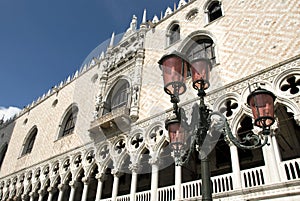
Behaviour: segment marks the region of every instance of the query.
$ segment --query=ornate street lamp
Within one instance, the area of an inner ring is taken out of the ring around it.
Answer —
[[[227,121],[222,113],[210,111],[205,104],[204,99],[206,95],[205,90],[209,88],[210,71],[212,67],[210,60],[203,58],[199,58],[189,61],[185,56],[178,52],[172,52],[171,54],[165,55],[158,62],[163,72],[164,87],[164,91],[171,96],[171,101],[173,104],[173,115],[166,120],[165,124],[169,134],[170,144],[173,150],[175,161],[175,165],[183,165],[189,158],[194,149],[198,151],[201,162],[202,196],[202,200],[212,200],[212,193],[210,181],[209,154],[211,149],[207,149],[210,145],[208,138],[208,131],[211,124],[211,119],[212,115],[218,115],[222,122],[222,133],[230,139],[237,147],[245,149],[253,149],[261,147],[267,144],[270,127],[274,122],[274,105],[275,97],[273,93],[264,89],[259,88],[250,93],[246,101],[250,106],[255,120],[254,125],[262,128],[262,134],[256,134],[252,132],[248,134],[240,141],[232,134]],[[186,120],[185,112],[182,108],[178,107],[179,99],[179,95],[183,94],[186,90],[185,83],[189,67],[192,73],[193,87],[198,91],[199,105],[195,111],[197,115],[193,116],[190,125]],[[186,136],[187,133],[192,133],[190,145],[187,145]],[[245,141],[250,142],[250,145],[244,145]],[[186,155],[186,147],[189,147],[189,151]],[[263,142],[260,141],[263,137]]]

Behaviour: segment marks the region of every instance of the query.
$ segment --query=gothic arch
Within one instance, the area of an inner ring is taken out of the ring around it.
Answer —
[[[51,181],[50,184],[51,187],[55,187],[53,186],[60,184],[58,182],[62,183],[61,182],[62,180],[60,175],[58,174],[54,177],[52,177],[50,181]]]
[[[126,158],[126,154],[127,144],[126,136],[124,135],[119,135],[112,143],[112,149],[110,151],[113,162],[114,169],[118,169],[121,168],[123,161],[125,160],[124,157]],[[123,141],[123,145],[122,143]]]
[[[6,141],[4,144],[0,149],[0,170],[2,165],[2,164],[4,160],[8,147],[8,143]]]
[[[83,164],[82,166],[83,157],[82,159],[83,155],[83,153],[81,152],[76,152],[78,153],[74,154],[74,156],[71,161],[71,165],[70,163],[71,170],[77,170],[76,173],[81,167],[82,169]]]
[[[224,11],[222,7],[222,1],[220,0],[207,0],[204,5],[203,8],[203,10],[205,14],[205,18],[206,18],[205,20],[206,24],[207,24],[215,20],[224,15]],[[211,13],[211,6],[217,6],[214,4],[219,4],[217,5],[219,9],[220,10],[215,10],[218,12],[214,13],[218,15],[214,17],[210,16],[215,14]]]
[[[167,42],[166,40],[167,47],[168,47],[179,41],[180,41],[181,35],[180,36],[180,31],[181,27],[179,21],[177,20],[173,20],[168,26],[166,32],[166,38]]]
[[[146,139],[146,145],[150,152],[155,152],[160,150],[166,140],[165,128],[162,122],[158,121],[151,124],[148,128],[146,132],[146,136],[145,141]]]
[[[74,131],[70,131],[70,132],[66,134],[65,131],[66,125],[70,119],[68,118],[72,116],[73,121],[74,125],[74,126],[73,130],[75,130],[76,126],[76,119],[78,115],[79,109],[77,104],[76,103],[72,103],[64,112],[60,121],[56,138],[56,140],[61,138],[62,137],[72,133]]]
[[[106,91],[105,93],[103,110],[101,114],[102,115],[103,115],[112,111],[113,109],[121,107],[125,105],[128,108],[130,108],[131,100],[131,96],[132,92],[131,88],[132,84],[131,83],[130,78],[129,78],[125,76],[119,76],[119,77],[115,79]]]
[[[70,183],[67,183],[73,180],[73,175],[71,171],[70,170],[64,175],[65,176],[61,178],[61,184],[67,184],[67,185]]]
[[[96,149],[94,147],[90,147],[92,148],[87,149],[84,154],[83,157],[83,161],[82,161],[84,166],[89,166],[95,162],[95,157]]]
[[[45,189],[47,192],[47,188],[51,186],[51,182],[50,178],[49,178],[45,179],[45,180],[41,182],[41,186],[40,189]]]
[[[37,136],[38,132],[37,126],[35,124],[29,131],[25,138],[23,142],[21,151],[20,156],[22,156],[26,154],[30,153],[34,145],[36,136]]]
[[[86,177],[90,177],[93,173],[93,172],[96,168],[99,169],[99,167],[97,163],[93,162],[85,171],[85,175]]]
[[[99,145],[97,151],[96,150],[96,155],[95,157],[97,162],[100,162],[102,164],[106,163],[110,158],[110,153],[111,145],[106,141],[105,141]]]
[[[146,147],[146,142],[145,144],[146,139],[145,137],[145,133],[143,130],[139,129],[135,131],[134,132],[131,136],[131,137],[127,139],[127,149],[129,153],[131,162],[133,163],[137,163],[139,162],[141,157],[142,157],[142,153]]]
[[[71,158],[68,156],[66,157],[65,157],[59,165],[60,165],[59,170],[60,175],[62,173],[68,173],[66,172],[70,171],[71,162]]]
[[[216,37],[209,31],[207,30],[198,30],[191,33],[183,40],[178,48],[178,51],[188,56],[189,53],[187,52],[189,49],[197,44],[197,41],[206,40],[210,40],[212,43],[212,51],[214,55],[212,58],[208,58],[210,59],[214,59],[214,62],[212,62],[213,66],[219,63],[218,50],[218,46]]]

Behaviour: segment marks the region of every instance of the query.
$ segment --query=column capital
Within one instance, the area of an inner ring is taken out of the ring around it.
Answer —
[[[135,164],[130,164],[129,166],[129,170],[133,171],[131,172],[137,173],[139,171],[141,166],[137,163],[133,163]]]
[[[151,157],[148,162],[149,162],[150,165],[159,165],[160,161],[158,157]]]
[[[76,188],[78,184],[78,182],[76,181],[71,181],[70,180],[69,185],[71,188]]]
[[[104,173],[100,173],[96,174],[96,178],[95,176],[96,179],[102,181],[100,182],[104,182],[107,178],[107,175]]]
[[[44,193],[44,191],[45,190],[42,189],[38,190],[38,194],[41,195],[45,194]]]
[[[47,192],[52,193],[56,191],[57,191],[57,189],[51,186],[50,185],[47,189]],[[61,188],[63,188],[62,186]],[[59,185],[60,185],[60,184],[59,183]],[[62,185],[63,185],[63,184],[62,183]],[[59,190],[59,187],[58,188]]]
[[[118,177],[118,178],[122,176],[124,174],[118,170],[120,169],[112,169],[111,174],[115,175],[114,176],[114,177]]]
[[[60,190],[58,191],[63,191],[65,187],[65,184],[58,184],[58,187],[56,187]]]
[[[84,177],[83,176],[82,181],[86,186],[87,183],[88,185],[90,181],[90,177]]]
[[[35,192],[30,192],[29,195],[30,197],[34,197],[38,194]]]

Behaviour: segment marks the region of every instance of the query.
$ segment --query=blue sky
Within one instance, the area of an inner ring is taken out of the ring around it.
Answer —
[[[80,68],[81,64],[91,51],[100,44],[111,37],[112,32],[119,33],[126,31],[132,19],[132,15],[136,15],[140,24],[142,18],[143,10],[147,8],[147,18],[152,20],[155,14],[160,18],[160,13],[170,6],[172,9],[175,1],[177,4],[179,0],[120,0],[116,1],[112,0],[0,0],[0,108],[12,106],[22,108],[27,105],[47,91],[53,86],[59,83]]]

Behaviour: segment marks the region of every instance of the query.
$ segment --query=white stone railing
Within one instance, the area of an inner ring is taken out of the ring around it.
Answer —
[[[142,192],[136,193],[136,195],[135,198],[136,196],[136,201],[150,201],[151,199],[151,191],[146,191]]]
[[[225,192],[233,190],[233,184],[232,173],[228,173],[230,174],[221,175],[219,176],[211,177],[212,185],[212,192],[215,193]],[[202,194],[202,185],[201,180],[196,180],[198,181],[194,181],[185,183],[182,184],[182,197],[185,198],[193,198],[200,197]]]
[[[264,185],[265,183],[265,167],[263,166],[261,167],[253,168],[245,170],[242,170],[241,173],[242,187],[245,188],[257,186]]]
[[[286,181],[298,179],[300,178],[300,158],[291,160],[287,161],[284,161],[280,163],[280,171],[281,179],[284,181]]]
[[[185,198],[189,198],[200,197],[202,193],[202,185],[201,180],[195,180],[197,181],[187,182],[182,184],[182,197]]]
[[[116,200],[119,201],[130,201],[130,195],[121,195],[123,196],[118,196]]]
[[[175,199],[175,187],[173,186],[169,186],[167,187],[159,188],[158,191],[158,200],[161,201],[170,201]]]
[[[233,190],[233,178],[232,173],[227,174],[213,177],[211,178],[213,189],[212,188],[212,193],[216,193],[225,192]]]
[[[112,201],[112,198],[108,198],[106,199],[101,199],[101,201]]]

